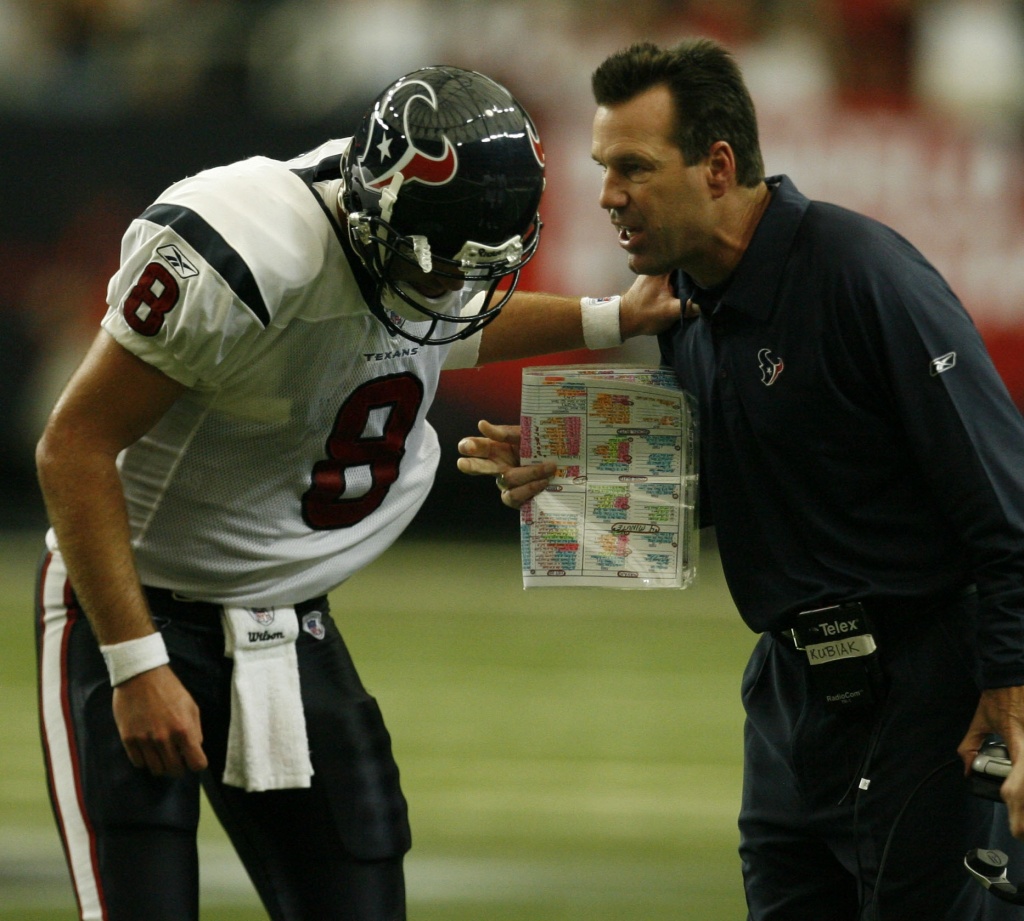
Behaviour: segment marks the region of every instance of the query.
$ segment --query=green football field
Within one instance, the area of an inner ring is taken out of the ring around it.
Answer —
[[[736,921],[745,915],[736,850],[735,818],[741,781],[739,680],[753,640],[727,597],[713,551],[703,551],[697,584],[686,590],[522,589],[515,533],[507,539],[476,543],[408,537],[332,596],[333,609],[368,688],[379,699],[390,727],[411,811],[414,845],[407,862],[410,921]],[[45,921],[74,918],[72,898],[45,794],[37,739],[31,606],[37,536],[0,538],[0,683],[4,704],[0,730],[0,913],[4,921]],[[202,825],[204,921],[265,918],[233,853],[207,811]]]

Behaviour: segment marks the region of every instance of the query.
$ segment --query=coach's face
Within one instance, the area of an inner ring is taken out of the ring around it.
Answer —
[[[682,268],[699,280],[713,232],[713,193],[708,187],[705,161],[688,167],[679,148],[673,141],[674,115],[671,94],[666,86],[657,86],[620,105],[599,107],[594,118],[592,156],[604,172],[599,203],[607,212],[618,231],[620,247],[626,252],[628,265],[634,273],[654,275]]]

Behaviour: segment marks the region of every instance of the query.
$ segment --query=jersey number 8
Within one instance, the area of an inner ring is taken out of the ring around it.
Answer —
[[[357,388],[340,408],[326,444],[328,459],[317,462],[313,468],[310,488],[302,495],[302,513],[304,521],[313,529],[324,530],[349,527],[358,523],[378,508],[397,479],[408,435],[414,425],[423,396],[423,387],[418,378],[408,372],[375,379]],[[346,496],[352,489],[346,473],[360,467],[369,473],[370,486],[355,496]]]

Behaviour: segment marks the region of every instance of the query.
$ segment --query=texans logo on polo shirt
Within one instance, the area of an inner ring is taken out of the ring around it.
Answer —
[[[784,369],[784,364],[782,359],[773,356],[770,349],[765,348],[758,351],[758,360],[761,373],[762,383],[766,386],[772,386],[781,374]]]

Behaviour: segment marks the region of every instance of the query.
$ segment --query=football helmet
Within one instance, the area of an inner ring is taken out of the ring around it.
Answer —
[[[538,133],[530,117],[507,89],[484,75],[450,66],[432,66],[409,73],[388,87],[367,111],[340,164],[344,182],[340,198],[352,244],[376,286],[368,300],[371,311],[391,332],[421,344],[438,344],[471,336],[497,315],[515,289],[520,269],[537,251],[541,226],[538,209],[544,185],[544,156]],[[421,273],[462,281],[474,291],[484,290],[460,314],[456,307],[463,299],[457,296],[427,297],[407,281]],[[425,333],[403,329],[405,320],[431,321]],[[497,298],[494,293],[504,278],[510,282]]]

